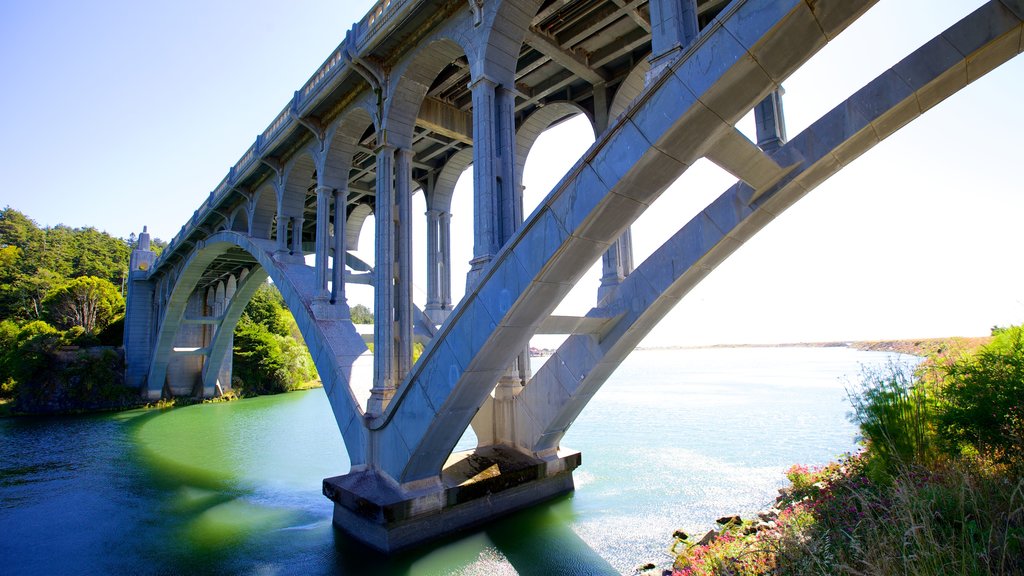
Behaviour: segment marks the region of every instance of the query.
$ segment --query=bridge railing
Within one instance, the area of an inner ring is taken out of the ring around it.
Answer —
[[[226,176],[170,242],[151,268],[151,272],[157,270],[230,191],[235,183],[258,162],[260,156],[267,146],[293,122],[292,111],[299,111],[307,103],[344,68],[346,50],[360,52],[400,13],[420,0],[379,0],[376,4],[360,21],[353,25],[351,33],[339,45],[295,94],[293,98],[281,111],[264,131],[257,136],[256,140],[230,169]]]

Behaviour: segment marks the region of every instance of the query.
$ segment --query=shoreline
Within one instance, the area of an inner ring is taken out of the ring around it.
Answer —
[[[886,340],[806,342],[784,343],[757,343],[665,346],[647,346],[637,347],[636,350],[685,350],[747,348],[849,348],[864,351],[890,352],[925,357],[935,354],[941,354],[951,351],[965,351],[972,350],[991,341],[992,336],[976,337],[964,337],[955,336],[949,337]]]

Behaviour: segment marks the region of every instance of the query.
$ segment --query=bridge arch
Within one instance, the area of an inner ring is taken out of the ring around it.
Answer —
[[[252,237],[269,240],[273,238],[274,232],[273,226],[277,213],[277,194],[272,180],[268,179],[256,188],[249,201],[249,221],[248,232]]]
[[[387,136],[387,143],[398,148],[411,148],[416,121],[429,91],[431,87],[444,69],[460,58],[467,56],[467,51],[462,44],[445,35],[425,42],[415,55],[393,71],[392,77],[396,80],[385,106],[385,120],[383,124],[386,128]]]
[[[542,3],[538,0],[517,1],[513,0],[500,0],[495,2],[485,2],[480,10],[480,46],[477,57],[471,63],[472,78],[490,77],[498,83],[513,86],[520,49],[525,39],[526,33]]]
[[[650,70],[650,64],[647,58],[643,58],[632,69],[617,89],[609,109],[608,119],[610,123],[623,114],[628,107],[642,92],[646,84],[646,79],[647,75]]]
[[[516,133],[516,181],[522,184],[522,178],[529,153],[540,135],[556,124],[581,114],[586,116],[596,134],[596,127],[592,115],[586,110],[574,102],[562,101],[549,103],[536,110],[523,121]]]
[[[203,376],[204,385],[215,382],[228,349],[230,338],[245,306],[264,278],[270,277],[288,305],[309,348],[343,437],[353,468],[361,466],[366,462],[366,429],[362,422],[363,412],[349,385],[353,363],[367,348],[349,320],[323,320],[313,316],[310,305],[315,295],[313,289],[313,269],[303,264],[283,263],[275,260],[276,243],[268,240],[252,238],[240,233],[226,231],[213,234],[198,243],[196,248],[182,265],[182,270],[174,282],[157,335],[146,388],[148,398],[159,398],[168,378],[168,364],[175,351],[174,347],[186,321],[186,313],[195,313],[194,296],[205,299],[204,287],[200,285],[208,268],[231,251],[241,251],[253,260],[228,307],[218,321],[213,343],[204,353],[211,363]],[[215,283],[215,291],[223,290]]]
[[[324,145],[325,150],[320,167],[321,171],[318,175],[319,183],[338,190],[348,190],[348,184],[354,158],[364,134],[368,132],[379,133],[379,127],[375,121],[374,107],[368,100],[372,93],[368,95],[342,113],[329,127]]]
[[[459,150],[449,159],[438,174],[432,191],[427,200],[427,209],[443,213],[450,213],[454,190],[460,177],[473,164],[473,150],[471,146]]]
[[[232,231],[248,234],[249,233],[248,222],[248,213],[246,203],[242,203],[233,210],[230,215],[228,229]]]

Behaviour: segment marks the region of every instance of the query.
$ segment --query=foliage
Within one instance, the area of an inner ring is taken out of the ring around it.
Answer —
[[[0,211],[0,318],[26,321],[43,318],[41,303],[45,295],[69,279],[87,276],[99,277],[111,283],[120,293],[126,280],[130,245],[128,241],[113,237],[92,227],[72,228],[62,225],[41,229],[34,221],[15,209],[8,207]]]
[[[992,478],[965,467],[951,467],[936,471],[902,469],[885,485],[874,482],[869,475],[869,458],[861,453],[819,469],[795,467],[787,474],[795,487],[776,502],[777,517],[769,523],[728,527],[709,544],[686,544],[675,559],[674,576],[720,575],[897,574],[938,576],[949,574],[1020,574],[1024,569],[1024,483],[1006,484],[1005,478]]]
[[[256,291],[244,310],[243,315],[255,323],[263,325],[272,333],[285,337],[291,333],[291,325],[294,321],[284,304],[284,300],[278,289],[271,284],[264,283]]]
[[[1019,326],[1005,329],[997,334],[991,343],[972,356],[965,356],[949,362],[942,368],[942,404],[938,417],[938,427],[947,449],[954,453],[975,453],[998,464],[1015,467],[1018,472],[1024,472],[1024,330]]]
[[[59,327],[66,329],[76,326],[82,327],[86,332],[93,333],[106,327],[124,308],[124,301],[117,289],[107,280],[93,276],[87,276],[74,279],[49,292],[43,301],[46,317]]]
[[[279,291],[272,285],[267,284],[260,287],[245,309],[234,333],[233,379],[245,395],[273,394],[292,390],[317,377],[312,359],[306,347],[293,335],[298,333],[294,319],[285,306]]]
[[[891,362],[882,369],[863,368],[860,387],[848,392],[853,409],[851,419],[859,426],[864,441],[871,447],[872,467],[876,473],[892,473],[913,463],[929,463],[934,460],[934,396],[927,381],[915,379],[914,368],[909,365]]]
[[[374,324],[374,319],[373,312],[366,306],[362,304],[356,304],[350,308],[350,316],[353,323],[358,324]]]

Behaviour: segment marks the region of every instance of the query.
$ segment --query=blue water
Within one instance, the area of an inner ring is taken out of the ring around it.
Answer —
[[[325,395],[319,390],[163,411],[136,411],[110,415],[37,419],[0,419],[0,574],[206,573],[229,574],[631,574],[642,563],[667,564],[672,531],[707,529],[721,514],[754,512],[770,504],[792,463],[821,464],[856,447],[845,389],[865,365],[883,365],[891,355],[838,348],[743,348],[638,351],[631,355],[585,409],[562,443],[583,453],[583,464],[575,474],[577,492],[498,522],[479,532],[387,559],[359,547],[331,526],[331,503],[320,494],[322,478],[346,472],[349,464]]]

